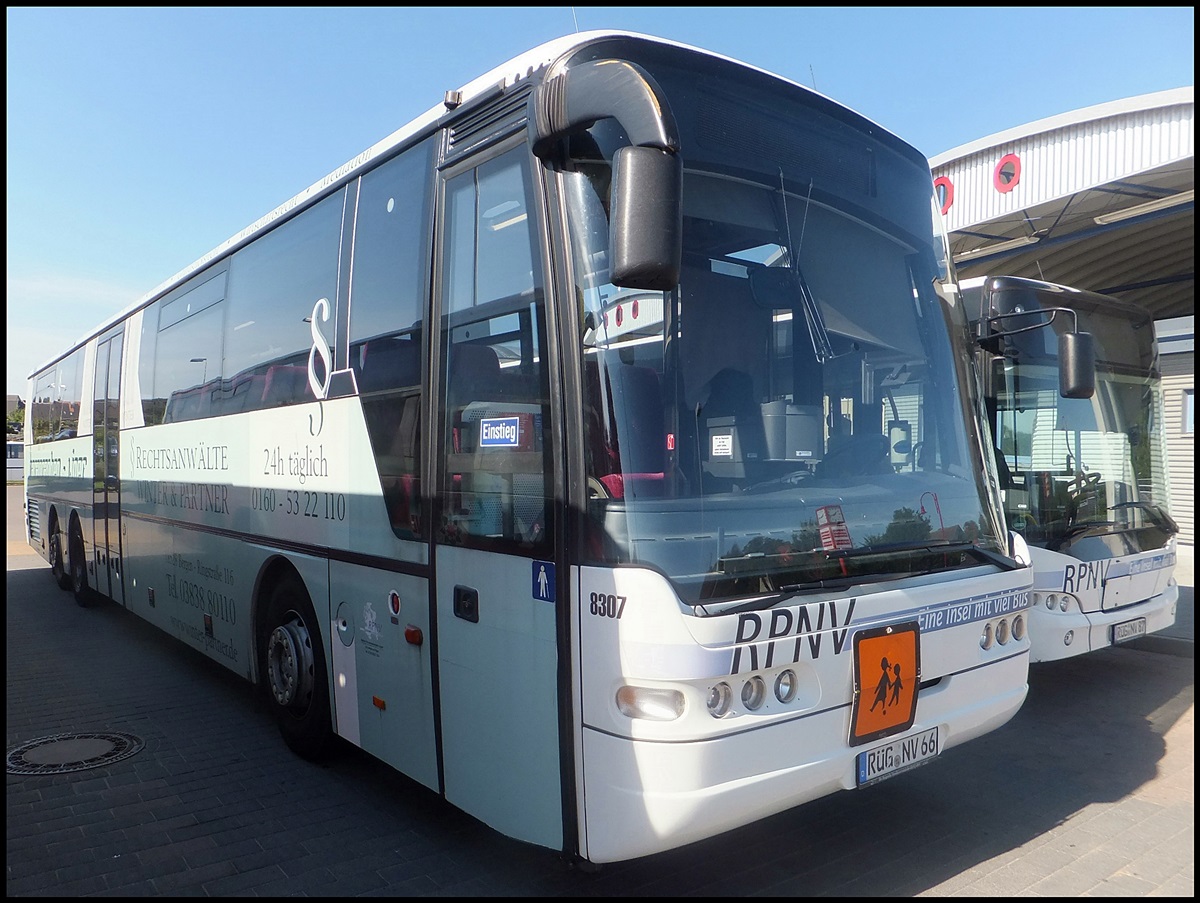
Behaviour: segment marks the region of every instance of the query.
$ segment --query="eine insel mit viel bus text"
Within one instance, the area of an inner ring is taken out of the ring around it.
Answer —
[[[814,91],[731,59],[644,35],[591,32],[548,43],[484,75],[249,227],[83,338],[31,376],[27,479],[29,540],[81,602],[107,597],[265,689],[287,744],[314,759],[343,737],[504,834],[594,864],[635,858],[712,836],[836,791],[871,785],[1007,723],[1027,696],[1030,570],[1023,540],[1006,531],[958,297],[925,157],[890,133]]]

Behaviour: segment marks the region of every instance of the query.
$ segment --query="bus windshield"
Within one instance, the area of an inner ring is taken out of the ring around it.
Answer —
[[[678,119],[684,147],[682,276],[677,290],[663,293],[621,289],[606,280],[605,163],[622,137],[603,120],[573,146],[564,177],[583,322],[581,347],[589,535],[586,552],[594,561],[654,567],[670,578],[684,602],[721,612],[724,603],[765,607],[797,593],[866,585],[999,561],[1008,549],[988,482],[966,363],[962,306],[940,293],[946,260],[925,205],[911,200],[932,194],[928,168],[915,152],[797,86],[747,85],[752,73],[677,71],[664,59],[645,66],[663,86]],[[788,102],[773,103],[771,94],[786,90]]]
[[[1079,329],[1093,334],[1096,352],[1096,392],[1091,399],[1067,399],[1059,396],[1056,334],[1070,328],[1070,318],[1055,316],[1048,327],[1012,336],[996,391],[996,439],[1004,459],[1006,512],[1010,522],[1030,543],[1086,556],[1088,545],[1101,557],[1160,548],[1174,529],[1166,510],[1168,495],[1165,433],[1161,430],[1163,403],[1152,320],[1143,312],[1114,307],[1110,309],[1073,294],[1054,295],[1043,304],[1036,293],[1017,290],[1003,293],[1014,296],[997,302],[1005,309],[1039,310],[1043,306],[1066,306],[1076,311]],[[1024,320],[1046,322],[1047,315],[1035,314],[1025,318],[1006,317],[1005,328],[1019,328]]]

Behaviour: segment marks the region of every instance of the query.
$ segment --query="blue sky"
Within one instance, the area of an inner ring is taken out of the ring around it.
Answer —
[[[7,393],[25,396],[28,372],[254,221],[441,100],[443,94],[539,43],[578,30],[610,27],[653,34],[733,56],[810,86],[852,107],[932,156],[1002,130],[1099,103],[1194,84],[1194,7],[977,7],[963,8],[779,7],[693,7],[64,8],[7,7]]]

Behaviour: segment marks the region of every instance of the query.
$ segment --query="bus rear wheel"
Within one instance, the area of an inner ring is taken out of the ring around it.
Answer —
[[[261,636],[262,675],[268,702],[285,742],[298,756],[313,761],[322,761],[332,754],[334,741],[324,654],[319,627],[305,587],[296,575],[288,575],[279,581],[268,598]]]
[[[52,575],[59,588],[64,589],[72,589],[72,577],[67,566],[63,549],[63,536],[56,518],[52,524],[48,539],[48,548]]]
[[[83,607],[90,607],[95,601],[92,591],[88,584],[85,550],[82,535],[78,523],[71,526],[68,550],[68,563],[70,582],[70,586],[77,604]]]

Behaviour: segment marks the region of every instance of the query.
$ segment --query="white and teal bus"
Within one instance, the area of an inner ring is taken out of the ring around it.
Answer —
[[[1004,725],[1026,698],[1030,646],[1026,626],[1032,574],[1021,537],[1006,532],[969,344],[925,157],[883,129],[810,89],[730,59],[645,35],[586,32],[543,45],[470,83],[154,289],[31,375],[27,496],[29,539],[81,603],[108,598],[264,689],[288,744],[306,758],[328,755],[337,737],[363,749],[505,835],[555,850],[582,864],[627,860],[712,836],[831,793],[871,785]]]
[[[990,415],[1008,525],[1025,537],[1036,573],[1029,625],[1033,662],[1062,659],[1128,641],[1170,627],[1175,621],[1179,591],[1173,575],[1178,527],[1169,514],[1168,469],[1161,380],[1153,321],[1147,312],[1120,299],[1036,280],[1004,276],[965,280],[962,287],[970,315],[979,325],[986,400]],[[1065,398],[1060,392],[1058,334],[1075,329],[1091,334],[1096,388],[1090,397]]]

